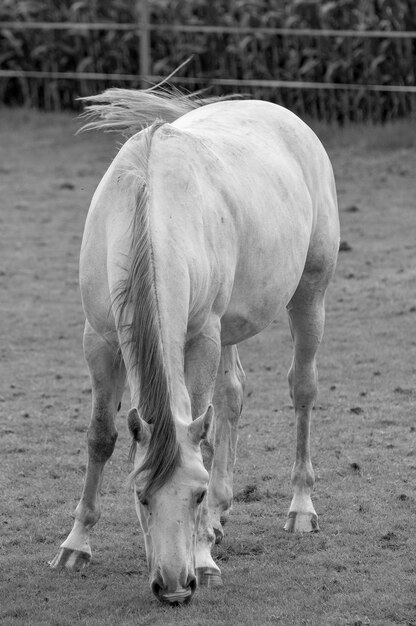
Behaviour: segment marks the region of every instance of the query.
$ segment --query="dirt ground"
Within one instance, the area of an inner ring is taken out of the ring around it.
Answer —
[[[320,517],[321,533],[302,536],[288,535],[282,530],[291,495],[290,471],[294,455],[294,421],[285,379],[292,353],[287,321],[282,317],[265,332],[242,346],[240,352],[247,379],[245,410],[242,417],[235,483],[236,500],[224,543],[215,550],[225,580],[222,590],[199,590],[192,605],[184,610],[160,607],[149,591],[142,540],[130,495],[125,487],[129,441],[124,419],[130,404],[126,393],[119,421],[119,442],[107,469],[103,493],[103,516],[93,535],[93,564],[81,573],[54,572],[47,564],[71,528],[71,514],[79,498],[86,459],[85,435],[90,411],[90,385],[81,347],[83,320],[77,282],[78,255],[85,218],[92,193],[116,151],[114,137],[96,134],[73,136],[78,124],[71,116],[0,110],[0,368],[0,480],[1,500],[0,579],[0,623],[5,625],[142,624],[156,625],[261,624],[301,625],[416,624],[416,357],[416,129],[410,121],[383,128],[316,128],[333,161],[338,189],[343,242],[336,276],[328,294],[326,334],[319,356],[320,392],[312,427],[312,451],[317,480],[313,501]]]

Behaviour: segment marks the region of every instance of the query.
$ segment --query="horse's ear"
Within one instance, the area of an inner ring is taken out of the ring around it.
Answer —
[[[207,409],[206,412],[196,419],[189,425],[188,429],[188,433],[191,440],[194,444],[199,444],[203,439],[207,439],[209,433],[212,426],[214,411],[212,404],[210,404]]]
[[[151,429],[149,425],[141,418],[137,410],[134,406],[128,413],[128,426],[131,434],[134,440],[141,445],[146,445],[149,443],[151,435]]]

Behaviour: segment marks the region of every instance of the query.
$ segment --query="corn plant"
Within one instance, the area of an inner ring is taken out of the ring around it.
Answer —
[[[205,88],[213,78],[315,82],[363,85],[362,89],[351,91],[335,89],[240,88],[254,97],[274,100],[303,115],[339,121],[372,119],[379,122],[415,111],[415,97],[407,93],[368,92],[364,85],[415,85],[416,40],[409,39],[326,37],[271,34],[254,30],[248,33],[231,33],[179,32],[156,30],[151,33],[152,75],[165,77],[192,54],[194,59],[181,71],[180,76],[194,80],[193,88]],[[21,77],[0,79],[0,101],[9,104],[24,104],[50,109],[75,107],[75,97],[99,91],[113,84],[134,87],[139,85],[139,36],[137,30],[30,30],[2,27],[0,31],[0,68],[18,71],[69,72],[137,75],[137,82],[98,80],[57,80]],[[406,0],[215,0],[150,0],[151,20],[153,24],[174,24],[290,28],[337,29],[364,31],[379,30],[385,31],[416,30],[416,1]],[[0,21],[82,23],[139,23],[133,0],[3,0],[0,4]],[[225,93],[227,88],[215,87],[213,93]]]

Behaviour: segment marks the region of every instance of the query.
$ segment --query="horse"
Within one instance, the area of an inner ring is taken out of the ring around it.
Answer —
[[[173,605],[189,603],[198,585],[215,587],[222,584],[221,572],[210,551],[219,542],[232,504],[238,421],[242,410],[245,376],[238,354],[238,344],[267,328],[286,306],[293,343],[293,357],[288,376],[298,431],[291,478],[293,494],[284,528],[290,532],[310,532],[319,530],[318,519],[311,497],[315,477],[310,456],[310,418],[317,392],[316,354],[324,331],[324,295],[335,269],[339,244],[339,222],[333,170],[328,155],[314,132],[291,111],[271,102],[239,99],[209,99],[153,88],[146,90],[111,89],[90,99],[88,128],[122,130],[128,137],[97,187],[87,216],[80,257],[80,289],[86,318],[83,345],[92,383],[92,415],[87,437],[88,460],[82,493],[71,532],[50,564],[54,568],[80,569],[91,561],[90,530],[100,517],[99,493],[105,464],[112,454],[117,436],[115,421],[127,379],[132,404],[126,420],[132,439],[133,469],[129,477],[144,538],[151,590],[160,601]]]

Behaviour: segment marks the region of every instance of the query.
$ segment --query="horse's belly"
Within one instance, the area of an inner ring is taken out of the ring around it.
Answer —
[[[221,340],[223,345],[237,344],[257,334],[267,327],[278,315],[281,310],[290,300],[300,280],[301,270],[293,273],[292,281],[277,281],[278,273],[274,274],[274,280],[270,281],[268,285],[260,284],[258,289],[253,289],[252,285],[242,285],[234,289],[227,310],[221,319]]]
[[[263,320],[255,319],[247,315],[240,314],[237,312],[229,312],[221,319],[221,341],[222,345],[232,345],[237,344],[257,334],[270,324],[273,318],[267,321]]]
[[[278,234],[274,236],[264,230],[256,237],[253,233],[245,238],[235,270],[233,285],[226,310],[221,318],[222,338],[223,345],[236,344],[260,332],[270,324],[290,301],[300,281],[304,268],[309,245],[310,227],[307,223],[300,224],[295,228],[292,223],[293,232],[285,238],[282,228],[276,230]]]

